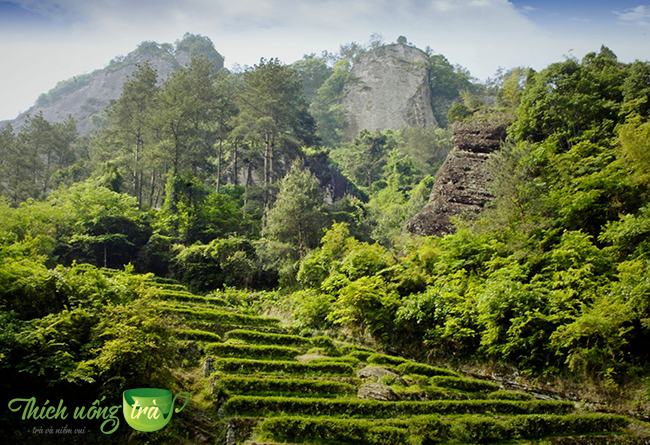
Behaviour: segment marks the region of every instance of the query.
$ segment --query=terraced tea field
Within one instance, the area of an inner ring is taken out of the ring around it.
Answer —
[[[616,443],[644,443],[628,431],[629,419],[620,415],[579,412],[571,402],[537,400],[527,393],[505,391],[493,382],[468,378],[451,370],[378,353],[367,348],[339,342],[327,337],[304,337],[288,334],[276,319],[243,314],[229,306],[224,298],[193,295],[177,285],[157,283],[159,299],[164,301],[163,310],[179,319],[178,336],[198,347],[202,355],[203,376],[210,379],[214,408],[225,427],[217,443],[234,444],[360,444],[507,443],[609,444]]]

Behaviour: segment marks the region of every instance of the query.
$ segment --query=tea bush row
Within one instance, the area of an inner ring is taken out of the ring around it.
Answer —
[[[494,442],[512,439],[539,439],[553,435],[568,435],[610,432],[617,431],[628,425],[628,420],[622,416],[603,414],[589,414],[587,415],[522,415],[503,420],[486,417],[474,416],[451,420],[442,420],[436,416],[421,416],[406,420],[388,420],[380,421],[353,419],[326,419],[295,417],[283,417],[266,419],[257,426],[256,431],[262,438],[292,442],[317,441],[324,438],[348,444],[364,444],[393,445],[433,443],[446,439],[466,443],[481,443]]]
[[[196,295],[184,290],[170,290],[164,289],[156,292],[156,298],[163,300],[171,300],[185,302],[191,302],[215,305],[216,306],[228,306],[228,302],[222,298],[218,297],[209,297]]]
[[[440,387],[457,389],[458,390],[470,392],[492,392],[499,389],[501,385],[491,382],[482,380],[447,376],[434,376],[430,378],[431,384]]]
[[[401,375],[410,374],[424,375],[429,377],[434,376],[442,375],[459,377],[458,374],[450,370],[419,363],[411,362],[405,362],[396,367],[396,369]]]
[[[276,326],[280,323],[278,319],[241,314],[227,311],[203,308],[181,307],[166,303],[161,307],[165,312],[182,315],[197,320],[205,320],[223,324],[231,324],[255,326]]]
[[[213,387],[215,393],[222,391],[234,394],[242,394],[253,392],[258,393],[267,392],[265,393],[278,392],[307,394],[311,395],[318,394],[355,394],[357,389],[356,386],[343,382],[328,380],[319,380],[295,378],[267,378],[236,376],[218,376]]]
[[[227,332],[226,337],[228,339],[245,341],[246,342],[258,344],[286,345],[291,346],[301,346],[308,345],[311,341],[307,338],[294,335],[268,333],[251,330],[238,329]]]
[[[409,360],[399,357],[375,353],[367,357],[366,361],[369,363],[381,365],[388,365],[397,366],[403,363],[409,362]]]
[[[334,441],[341,443],[356,445],[366,444],[371,445],[398,445],[412,443],[409,439],[419,435],[421,439],[433,439],[447,433],[448,427],[436,415],[404,420],[392,420],[380,421],[349,419],[308,419],[300,417],[283,417],[266,419],[257,426],[256,431],[263,438],[287,442],[307,442],[323,440]]]
[[[292,413],[310,416],[328,415],[333,416],[345,415],[350,416],[371,416],[377,418],[393,417],[405,415],[446,414],[485,414],[489,413],[510,414],[564,414],[573,411],[573,404],[566,402],[531,401],[530,402],[499,400],[468,400],[464,401],[448,400],[442,400],[422,402],[403,401],[397,402],[385,402],[355,399],[308,399],[292,397],[275,397],[235,396],[228,400],[222,408],[230,415],[271,415],[279,413]]]
[[[178,337],[189,340],[193,340],[213,342],[221,342],[221,337],[214,333],[206,331],[190,329],[180,329],[176,331]]]
[[[314,375],[349,375],[353,373],[354,369],[350,364],[346,363],[331,362],[319,363],[303,363],[295,361],[281,361],[261,360],[239,359],[229,359],[225,358],[216,360],[214,363],[215,370],[230,373],[239,373],[243,374],[262,373]]]
[[[286,346],[268,345],[254,345],[230,343],[220,343],[208,345],[204,349],[206,353],[215,355],[221,357],[234,357],[239,358],[262,359],[260,358],[277,360],[288,359],[292,359],[301,353],[301,349]]]
[[[450,435],[465,443],[480,443],[510,439],[537,439],[553,435],[572,435],[577,434],[611,432],[620,430],[628,426],[629,420],[623,416],[607,414],[589,414],[583,415],[574,414],[570,415],[536,415],[516,416],[503,420],[486,417],[474,416],[455,419],[451,425]]]

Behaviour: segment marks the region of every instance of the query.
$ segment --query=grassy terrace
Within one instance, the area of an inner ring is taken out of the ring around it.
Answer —
[[[638,443],[625,431],[630,419],[615,415],[578,412],[572,403],[537,400],[527,393],[504,391],[494,382],[468,378],[450,369],[415,362],[404,358],[382,354],[365,347],[339,343],[327,337],[302,337],[284,332],[277,319],[242,314],[225,304],[222,298],[197,296],[173,283],[154,283],[160,289],[157,298],[165,301],[163,310],[179,319],[178,336],[197,344],[205,357],[212,357],[209,384],[212,403],[224,425],[230,425],[229,436],[239,444],[265,443],[270,444],[319,444],[420,445],[438,443],[524,443],[528,441],[564,437],[562,444],[585,444],[574,436],[603,437],[599,443],[616,443],[617,434],[627,438],[629,444]],[[370,382],[393,394],[390,401],[361,398],[356,394]],[[368,366],[380,369],[389,375],[376,378],[360,378],[356,373]]]

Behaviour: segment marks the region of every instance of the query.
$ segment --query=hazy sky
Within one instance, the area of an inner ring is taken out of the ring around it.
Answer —
[[[624,62],[650,59],[650,4],[640,1],[440,0],[201,0],[0,0],[0,119],[10,119],[31,106],[39,95],[53,87],[58,81],[103,67],[116,55],[125,55],[143,40],[172,43],[188,32],[208,36],[226,59],[226,64],[254,65],[262,57],[277,57],[289,64],[306,53],[337,50],[340,44],[353,41],[365,43],[373,32],[381,33],[387,42],[395,41],[400,34],[423,50],[426,46],[469,69],[474,76],[483,79],[493,74],[498,67],[529,66],[538,69],[571,55],[579,58],[607,44]]]

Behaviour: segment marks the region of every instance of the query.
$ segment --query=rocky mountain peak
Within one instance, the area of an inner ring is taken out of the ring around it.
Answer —
[[[360,130],[366,129],[372,132],[391,128],[395,129],[408,126],[419,126],[426,127],[437,124],[431,106],[431,92],[428,79],[429,75],[429,59],[426,53],[415,47],[403,44],[391,44],[374,48],[359,56],[352,69],[353,81],[347,85],[347,92],[343,100],[343,104],[348,113],[349,123],[345,134],[348,139],[354,138]]]
[[[137,48],[126,56],[119,56],[112,60],[106,67],[59,82],[54,88],[39,97],[35,105],[10,122],[15,130],[19,130],[25,122],[28,116],[42,112],[45,119],[52,123],[61,122],[71,115],[77,122],[77,129],[81,135],[89,134],[101,125],[101,113],[109,104],[111,100],[119,98],[122,92],[123,85],[127,78],[136,71],[137,66],[147,61],[157,72],[161,82],[182,66],[186,66],[194,56],[204,55],[213,63],[215,71],[224,67],[224,58],[217,52],[209,38],[188,33],[173,45],[168,43],[159,44],[151,41],[142,42]]]

